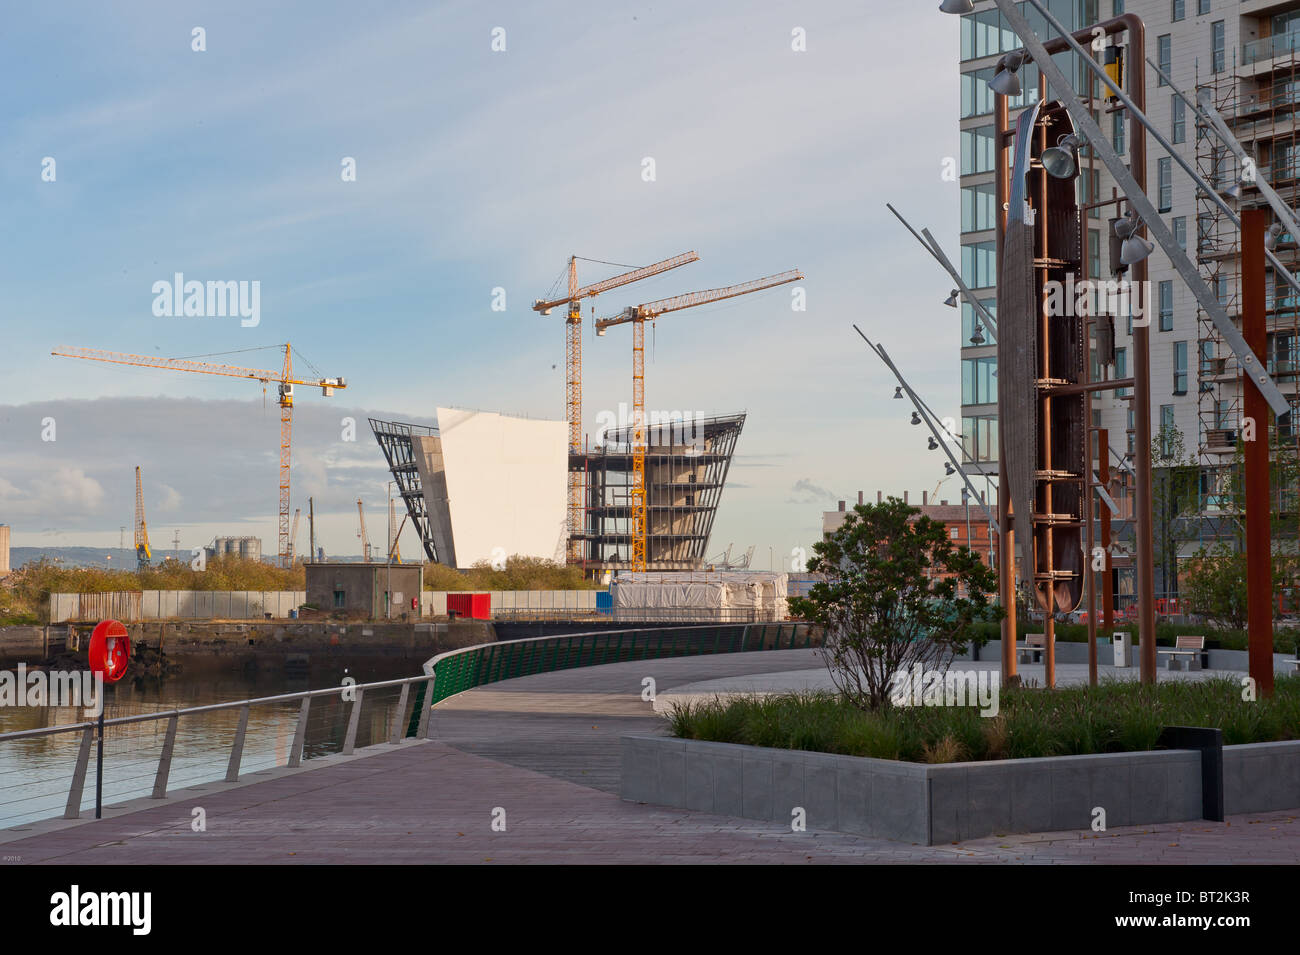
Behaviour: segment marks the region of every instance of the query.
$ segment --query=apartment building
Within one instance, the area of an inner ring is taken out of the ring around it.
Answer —
[[[1174,91],[1174,86],[1195,100],[1199,89],[1210,89],[1218,108],[1262,174],[1294,207],[1300,167],[1296,116],[1300,101],[1300,2],[1243,0],[1053,0],[1049,6],[1064,26],[1076,30],[1126,12],[1140,16],[1145,24],[1147,53],[1172,80],[1172,88],[1149,65],[1128,63],[1125,69],[1145,68],[1147,115],[1189,164],[1223,192],[1241,178],[1240,162]],[[1163,453],[1154,463],[1194,463],[1201,468],[1199,518],[1179,527],[1178,556],[1187,558],[1206,540],[1233,538],[1233,508],[1223,493],[1236,455],[1242,401],[1237,362],[1159,247],[1149,258],[1149,302],[1143,302],[1150,320],[1151,428]],[[993,98],[986,83],[999,56],[1020,45],[992,2],[977,2],[975,12],[963,18],[961,37],[961,269],[965,280],[992,311],[995,304]],[[1147,193],[1230,315],[1236,316],[1240,298],[1239,235],[1232,224],[1154,140],[1147,141]],[[962,425],[968,466],[989,474],[997,471],[997,363],[994,337],[963,302],[961,324]],[[1294,396],[1300,359],[1300,295],[1270,272],[1268,364],[1283,392]],[[1099,125],[1122,156],[1129,155],[1127,112],[1116,103],[1107,104],[1098,81],[1070,53],[1057,59],[1087,100]],[[1101,392],[1093,399],[1093,425],[1108,429],[1111,448],[1122,455],[1134,452],[1135,424],[1131,393]],[[1087,254],[1090,278],[1109,277],[1108,219],[1116,213],[1113,206],[1088,211]],[[1080,204],[1111,198],[1114,183],[1103,165],[1085,150],[1080,158]],[[1094,365],[1093,378],[1132,375],[1132,318],[1116,320],[1116,361],[1108,369]],[[1119,468],[1112,491],[1121,511],[1115,527],[1121,541],[1131,532],[1132,502],[1127,474]],[[1012,103],[1012,116],[1038,98],[1038,74],[1031,66],[1022,72],[1023,95]],[[1178,584],[1176,566],[1157,566],[1156,591],[1172,594]],[[1283,234],[1275,253],[1294,272],[1296,241]],[[1287,414],[1277,420],[1276,435],[1294,442],[1300,433]],[[1264,204],[1250,182],[1241,182],[1241,208]],[[1019,4],[1041,37],[1056,36],[1027,4]],[[1118,559],[1120,595],[1131,588],[1131,571]],[[1275,508],[1293,510],[1288,490],[1275,501]]]

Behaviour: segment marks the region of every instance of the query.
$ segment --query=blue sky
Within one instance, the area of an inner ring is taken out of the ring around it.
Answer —
[[[808,311],[791,312],[788,287],[664,317],[647,335],[648,408],[749,414],[710,549],[756,545],[755,567],[816,539],[822,510],[857,492],[933,489],[943,466],[890,396],[893,381],[851,330],[853,321],[882,342],[939,414],[959,416],[958,314],[940,305],[951,283],[884,209],[889,200],[957,255],[958,184],[940,179],[942,159],[957,155],[957,22],[926,3],[212,3],[74,3],[11,9],[0,45],[0,179],[7,227],[0,239],[0,315],[7,369],[0,387],[0,521],[13,525],[13,544],[116,544],[119,525],[130,524],[136,463],[145,467],[147,504],[157,535],[193,547],[219,532],[259,534],[273,550],[278,419],[255,383],[51,358],[59,344],[172,356],[234,352],[289,341],[326,375],[347,377],[350,388],[329,399],[300,389],[293,505],[315,496],[319,537],[332,553],[356,552],[355,499],[360,494],[379,520],[387,475],[364,414],[429,421],[437,404],[563,417],[563,317],[539,317],[528,304],[551,288],[571,253],[636,266],[694,249],[701,261],[596,300],[597,316],[646,300],[800,267]],[[261,324],[249,329],[233,318],[155,317],[152,284],[178,272],[188,279],[261,282]],[[630,334],[622,327],[597,340],[588,326],[584,341],[586,422],[630,399]],[[362,423],[357,444],[340,443],[338,420],[352,414]],[[279,367],[271,351],[231,355],[234,364]],[[583,262],[584,283],[619,270]],[[40,441],[42,419],[58,420],[58,440]],[[356,159],[356,182],[341,181],[343,157]],[[491,51],[493,28],[505,28],[506,52]],[[807,52],[791,51],[794,28],[806,30]],[[491,310],[493,288],[506,289],[507,310]],[[642,181],[643,158],[654,157],[657,181]],[[206,51],[191,50],[193,28],[205,29]],[[43,158],[55,159],[56,181],[42,181]]]

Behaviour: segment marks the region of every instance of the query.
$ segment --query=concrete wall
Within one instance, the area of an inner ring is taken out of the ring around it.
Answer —
[[[577,613],[594,613],[597,608],[597,590],[575,590],[571,591],[489,591],[492,613],[512,613],[570,611]],[[441,616],[447,613],[447,593],[468,593],[484,591],[429,591],[424,593],[424,612],[426,616]]]
[[[849,832],[929,845],[958,841],[1003,832],[1029,832],[1090,829],[1094,807],[1104,807],[1108,828],[1202,819],[1200,753],[1188,749],[932,765],[659,737],[623,737],[621,797],[629,800],[790,824],[795,807],[804,808],[807,828]],[[1300,808],[1300,741],[1224,747],[1226,813]]]
[[[266,612],[275,618],[287,618],[290,610],[295,610],[306,601],[306,591],[243,592],[227,591],[141,591],[100,594],[51,594],[49,605],[51,623],[97,619],[109,617],[127,622],[163,619],[263,619]]]

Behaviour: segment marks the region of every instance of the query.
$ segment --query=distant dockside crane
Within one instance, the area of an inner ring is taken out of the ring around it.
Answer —
[[[291,344],[283,345],[284,358],[282,371],[248,368],[188,359],[146,356],[83,348],[62,348],[51,352],[57,356],[177,371],[244,378],[262,382],[264,386],[271,381],[278,384],[278,401],[281,412],[278,525],[278,556],[281,566],[292,566],[290,534],[290,475],[292,416],[295,385],[321,387],[323,397],[332,395],[335,389],[346,388],[344,378],[327,378],[322,376],[309,380],[294,378],[292,371]]]

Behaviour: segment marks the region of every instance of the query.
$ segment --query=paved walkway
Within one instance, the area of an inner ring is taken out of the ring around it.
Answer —
[[[787,671],[821,666],[809,650],[610,665],[525,678],[459,695],[436,708],[437,742],[410,741],[372,754],[235,788],[214,784],[144,808],[0,845],[0,863],[374,863],[539,862],[662,863],[772,862],[1293,863],[1300,861],[1300,812],[1242,815],[1222,824],[1201,822],[1118,829],[1102,834],[1071,832],[994,837],[932,848],[830,832],[791,832],[786,826],[622,802],[617,796],[617,738],[624,733],[653,731],[659,724],[641,694],[641,678],[652,675],[661,691],[674,685],[776,669]],[[206,812],[206,831],[194,833],[191,823],[196,806]]]

